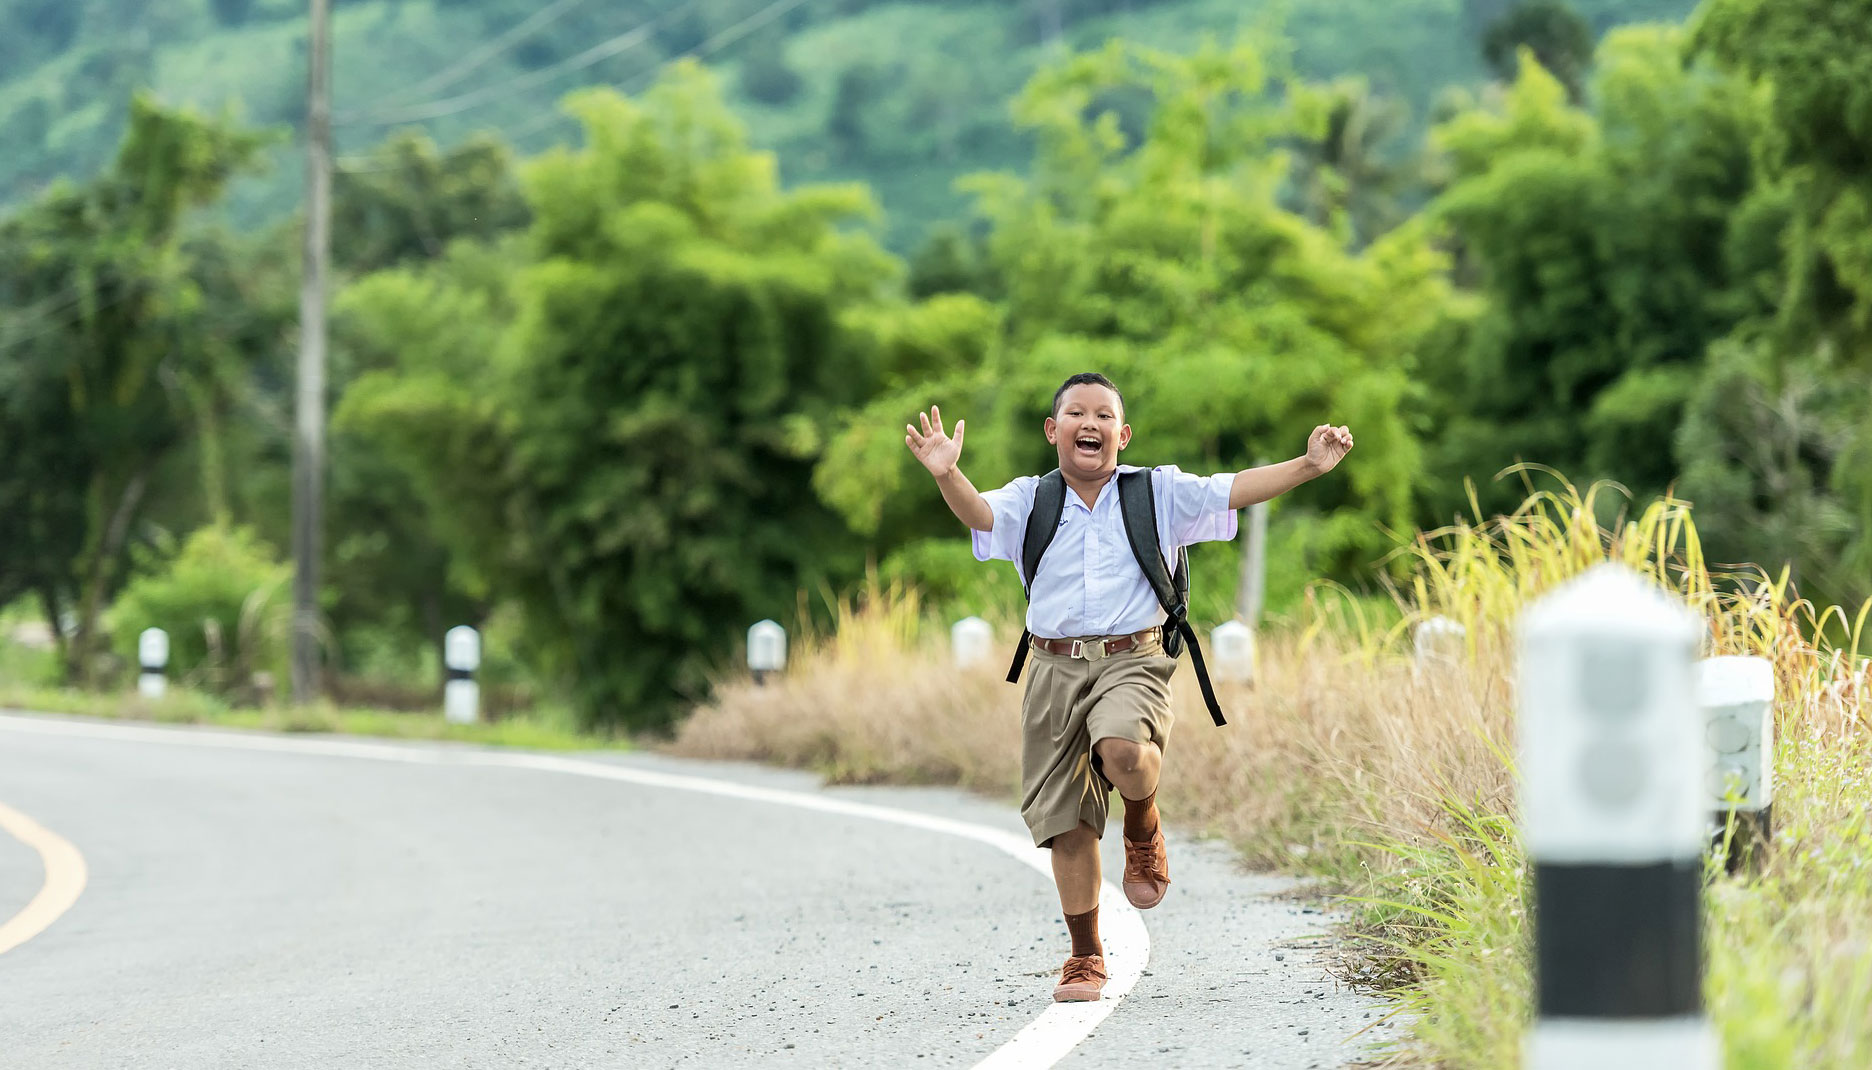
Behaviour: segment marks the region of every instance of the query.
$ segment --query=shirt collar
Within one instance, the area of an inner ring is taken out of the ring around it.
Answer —
[[[1115,470],[1112,476],[1101,486],[1093,507],[1087,507],[1083,500],[1077,492],[1068,487],[1066,492],[1067,508],[1076,507],[1090,514],[1095,511],[1097,506],[1103,505],[1109,496],[1114,493],[1117,483],[1117,475],[1126,469],[1121,466]]]

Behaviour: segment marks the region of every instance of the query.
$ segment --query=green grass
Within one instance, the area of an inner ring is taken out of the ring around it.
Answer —
[[[251,708],[233,707],[207,694],[173,688],[160,700],[152,701],[135,694],[106,694],[62,688],[20,686],[0,683],[0,710],[75,715],[170,724],[195,724],[226,728],[282,732],[325,733],[413,740],[436,740],[546,750],[631,749],[628,740],[581,731],[568,710],[550,709],[489,722],[464,725],[447,722],[439,712],[423,713],[337,707],[323,703],[297,709],[287,707]]]

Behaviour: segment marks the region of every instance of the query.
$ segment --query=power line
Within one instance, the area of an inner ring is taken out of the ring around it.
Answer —
[[[763,8],[747,16],[680,55],[655,64],[651,68],[614,85],[628,92],[636,90],[676,62],[707,57],[735,43],[805,3],[808,0],[773,0]],[[514,126],[486,131],[509,143],[515,143],[557,123],[574,121],[574,117],[569,115],[555,103]],[[339,171],[349,174],[383,173],[410,167],[411,162],[366,155],[342,156],[337,161]],[[664,18],[677,12],[673,10],[657,18]]]
[[[61,292],[45,298],[8,316],[6,323],[7,327],[17,328],[23,323],[28,325],[45,320],[54,315],[68,311],[79,303],[88,288],[80,284],[71,284]]]
[[[774,0],[768,5],[678,56],[662,62],[652,68],[616,85],[627,92],[636,90],[676,62],[706,57],[732,44],[803,4],[807,0]],[[509,141],[515,141],[551,126],[554,122],[571,120],[571,116],[556,107],[510,130],[501,132]]]
[[[84,322],[89,313],[101,312],[123,302],[134,295],[134,290],[126,287],[114,296],[100,301],[87,312],[82,312],[77,317],[49,323],[54,313],[48,312],[38,317],[35,324],[44,324],[39,329],[26,334],[9,337],[0,334],[0,353],[10,352],[38,339],[76,326]],[[89,288],[74,286],[68,293],[78,293],[78,299],[70,302],[58,312],[69,312],[82,303],[82,296]]]
[[[687,4],[667,11],[621,34],[617,35],[559,63],[497,83],[454,96],[385,111],[370,112],[352,121],[350,125],[390,125],[427,120],[457,113],[499,97],[529,90],[558,76],[588,67],[642,44],[663,22],[694,5]]]
[[[455,64],[421,82],[398,91],[392,95],[406,98],[426,95],[453,83],[552,23],[557,21],[589,0],[556,0],[461,59]],[[354,113],[344,113],[338,117],[341,123],[364,116]]]

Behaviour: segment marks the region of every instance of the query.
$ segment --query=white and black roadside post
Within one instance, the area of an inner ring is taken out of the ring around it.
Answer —
[[[144,630],[139,634],[138,655],[140,670],[138,681],[138,691],[142,696],[152,699],[161,699],[166,691],[166,677],[165,672],[170,653],[169,637],[163,629],[152,627]]]
[[[1722,852],[1725,869],[1730,875],[1758,865],[1771,839],[1773,779],[1773,710],[1775,687],[1773,664],[1764,658],[1751,656],[1718,656],[1696,663],[1696,693],[1703,720],[1708,778],[1706,805],[1713,819],[1712,848]]]
[[[1428,671],[1450,668],[1460,663],[1466,640],[1466,628],[1459,622],[1443,615],[1436,615],[1419,622],[1413,630],[1414,672],[1419,676]]]
[[[953,663],[959,670],[987,663],[992,657],[993,627],[984,619],[971,615],[956,622],[951,629],[951,639]]]
[[[747,656],[749,668],[757,685],[764,685],[768,675],[784,670],[787,653],[787,638],[784,628],[770,619],[765,619],[750,627],[747,638]]]
[[[1527,609],[1520,622],[1518,743],[1523,837],[1533,870],[1537,1019],[1525,1043],[1527,1070],[1713,1070],[1720,1065],[1719,1049],[1702,1007],[1701,889],[1706,827],[1702,722],[1695,703],[1692,664],[1700,630],[1699,618],[1633,571],[1621,565],[1598,565]]]
[[[450,629],[445,635],[444,650],[446,669],[445,694],[445,718],[449,723],[468,724],[476,722],[479,717],[479,686],[474,676],[481,659],[481,641],[478,631],[470,626],[460,625]]]
[[[1238,620],[1231,620],[1218,625],[1210,634],[1210,660],[1214,666],[1214,675],[1218,678],[1248,685],[1254,681],[1256,654],[1254,630]]]

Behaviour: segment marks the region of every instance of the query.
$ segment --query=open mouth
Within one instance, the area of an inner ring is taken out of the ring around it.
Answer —
[[[1075,441],[1075,448],[1080,455],[1095,456],[1102,452],[1102,440],[1095,436],[1086,435],[1078,437]]]

